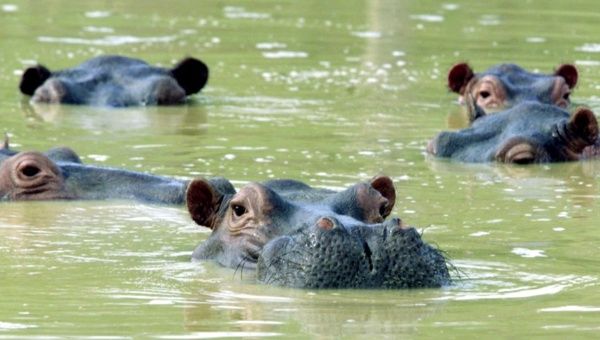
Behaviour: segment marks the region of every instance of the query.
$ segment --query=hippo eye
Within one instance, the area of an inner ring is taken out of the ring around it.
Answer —
[[[570,99],[570,92],[568,92],[564,94],[563,97],[564,100],[569,101]]]
[[[480,97],[484,99],[489,97],[492,94],[488,91],[482,91],[479,93]]]
[[[29,177],[33,177],[38,174],[41,170],[37,167],[32,165],[28,166],[27,166],[22,169],[21,168],[21,173],[26,176]]]
[[[247,210],[246,209],[244,206],[240,205],[232,205],[231,207],[235,216],[239,217],[245,214]]]

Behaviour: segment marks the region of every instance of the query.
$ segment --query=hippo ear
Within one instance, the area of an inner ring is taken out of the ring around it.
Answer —
[[[193,220],[199,225],[205,226],[211,229],[215,228],[219,206],[222,196],[219,191],[213,188],[209,181],[202,179],[195,179],[189,183],[186,193],[186,204],[189,212]]]
[[[594,144],[598,137],[599,132],[598,123],[596,118],[594,114],[590,109],[584,108],[578,108],[572,115],[568,123],[568,130],[575,136],[583,140],[585,144],[589,145]]]
[[[571,89],[575,87],[577,83],[578,79],[578,73],[577,69],[574,65],[570,64],[561,64],[555,72],[555,75],[564,78],[566,83]]]
[[[466,86],[470,80],[474,77],[474,73],[470,66],[466,63],[460,63],[453,66],[450,70],[448,74],[448,88],[455,93],[464,94]]]
[[[184,90],[187,96],[198,92],[206,85],[209,75],[209,70],[206,64],[197,59],[189,57],[182,60],[173,68],[170,71],[177,82]]]
[[[22,76],[19,86],[21,92],[26,95],[32,96],[37,88],[43,84],[52,74],[47,68],[41,65],[39,65],[26,69]]]
[[[381,214],[383,218],[387,217],[391,212],[395,204],[396,194],[393,182],[390,177],[384,176],[376,176],[371,182],[371,186],[376,190],[384,197],[387,199],[388,203]]]
[[[44,153],[48,158],[55,162],[69,162],[83,164],[80,158],[75,151],[70,148],[66,147],[56,147],[50,149]]]

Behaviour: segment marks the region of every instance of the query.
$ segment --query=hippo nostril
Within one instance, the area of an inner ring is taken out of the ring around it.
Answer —
[[[334,228],[335,224],[334,223],[331,219],[326,217],[321,217],[317,222],[317,226],[322,229],[326,230],[330,230]]]
[[[34,165],[26,165],[20,169],[20,171],[24,176],[29,177],[33,177],[35,176],[41,172],[41,169],[38,167]]]

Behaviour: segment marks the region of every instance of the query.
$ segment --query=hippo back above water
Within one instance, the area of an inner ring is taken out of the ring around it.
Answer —
[[[44,66],[39,65],[26,69],[22,76],[19,88],[23,94],[32,96],[32,101],[38,103],[57,103],[117,107],[152,105],[168,105],[184,103],[187,96],[199,92],[205,85],[208,79],[209,71],[207,66],[200,60],[193,58],[185,58],[171,69],[152,66],[141,60],[120,56],[100,56],[91,59],[75,67],[58,71],[51,71]]]
[[[25,152],[20,152],[10,149],[6,140],[3,146],[0,150],[0,201],[63,200],[86,199],[90,200],[123,199],[147,203],[172,204],[178,205],[185,203],[185,193],[189,181],[114,168],[105,167],[83,164],[77,154],[69,148],[63,147],[53,148],[43,153],[31,151]],[[213,178],[207,181],[214,187],[222,191],[233,191],[233,186],[227,181],[221,178]]]
[[[557,106],[530,102],[520,104],[497,114],[486,116],[475,121],[471,127],[457,131],[450,131],[442,132],[430,142],[427,148],[428,152],[436,156],[464,162],[488,162],[495,161],[509,163],[535,163],[558,162],[578,160],[587,155],[593,154],[598,136],[598,124],[594,114],[591,110],[584,108],[579,108],[572,115]]]
[[[405,227],[399,219],[384,220],[392,211],[395,200],[395,191],[391,179],[382,175],[369,182],[357,184],[341,192],[313,188],[303,183],[291,180],[283,180],[248,184],[236,192],[225,192],[204,180],[195,180],[190,183],[186,196],[187,206],[193,219],[199,224],[212,229],[212,234],[194,250],[192,257],[196,260],[214,260],[222,265],[240,270],[255,270],[259,281],[264,283],[297,288],[400,288],[439,287],[450,283],[450,278],[444,257],[441,252],[422,241],[421,236],[414,228]]]
[[[460,63],[453,66],[448,73],[448,88],[452,91],[459,94],[459,102],[466,104],[470,121],[474,121],[483,115],[503,110],[524,102],[531,101],[558,106],[565,109],[570,103],[571,90],[576,86],[578,79],[578,72],[575,66],[570,64],[561,64],[553,74],[541,74],[529,72],[514,64],[498,64],[481,73],[475,73],[467,63]],[[475,104],[482,110],[474,110]]]

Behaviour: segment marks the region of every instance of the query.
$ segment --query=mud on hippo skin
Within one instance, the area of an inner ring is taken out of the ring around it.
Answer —
[[[38,103],[58,103],[118,107],[148,105],[166,105],[179,104],[185,101],[186,96],[199,92],[205,85],[208,79],[209,71],[207,66],[200,60],[193,58],[186,58],[170,69],[152,66],[141,60],[120,56],[109,56],[93,58],[73,68],[53,72],[44,66],[40,65],[28,68],[23,73],[19,87],[23,94],[32,96],[31,101]]]
[[[428,144],[427,151],[436,156],[466,162],[489,162],[494,161],[508,163],[538,163],[572,161],[584,158],[584,150],[596,144],[598,139],[598,123],[593,112],[586,108],[578,108],[572,115],[557,106],[531,102],[527,102],[516,106],[499,113],[483,117],[475,121],[471,127],[457,131],[442,132]]]
[[[188,181],[113,168],[93,166],[83,164],[78,156],[73,150],[64,147],[51,149],[44,153],[36,152],[20,152],[10,149],[6,140],[4,147],[0,151],[0,200],[7,201],[74,199],[127,199],[150,203],[169,204],[183,204]],[[234,190],[229,182],[221,178],[211,178],[210,182],[216,189],[225,192]]]
[[[541,74],[528,72],[516,64],[498,64],[481,73],[475,73],[467,63],[460,63],[453,66],[448,73],[448,88],[452,91],[459,94],[459,102],[465,104],[468,111],[469,119],[472,122],[483,115],[503,110],[527,101],[532,101],[559,106],[565,109],[570,103],[570,95],[578,80],[578,72],[575,66],[570,64],[560,64],[553,74]],[[474,110],[475,104],[483,110]]]
[[[341,192],[313,188],[303,183],[291,180],[283,180],[248,184],[235,193],[223,193],[204,180],[195,180],[190,183],[186,196],[188,209],[195,222],[212,229],[211,235],[195,249],[192,255],[193,260],[214,260],[223,266],[241,269],[256,269],[258,279],[265,283],[301,288],[392,288],[437,287],[451,283],[444,258],[439,251],[423,242],[419,234],[412,228],[405,228],[399,219],[383,221],[392,211],[396,195],[391,178],[380,176],[369,182],[359,183]]]

